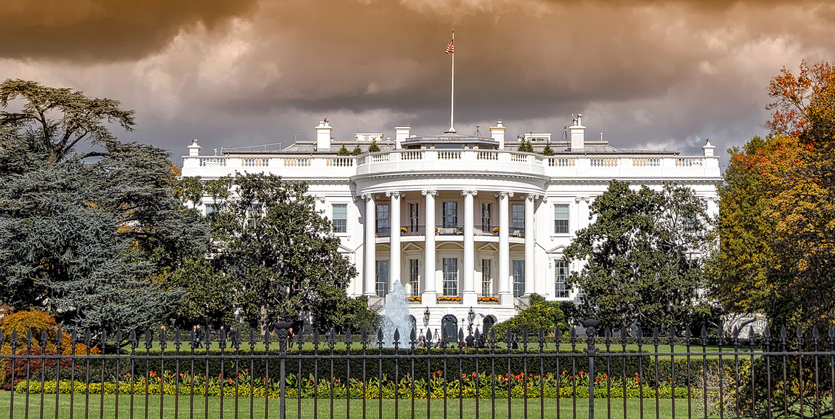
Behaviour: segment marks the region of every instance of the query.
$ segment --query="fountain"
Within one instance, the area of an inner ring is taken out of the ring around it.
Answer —
[[[409,311],[409,304],[406,298],[405,290],[400,281],[394,281],[392,290],[386,297],[386,303],[384,312],[381,319],[381,326],[383,333],[383,347],[394,347],[394,336],[395,330],[399,331],[400,338],[399,343],[399,347],[406,347],[409,345],[412,328],[412,323]]]

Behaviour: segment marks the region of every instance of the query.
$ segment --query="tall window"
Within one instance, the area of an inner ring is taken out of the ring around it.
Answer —
[[[481,228],[483,232],[489,233],[492,231],[491,222],[492,211],[491,210],[491,203],[482,203],[481,208],[482,227]]]
[[[419,232],[419,203],[411,203],[409,207],[410,220],[409,229],[410,232]]]
[[[457,287],[458,279],[457,258],[443,258],[443,296],[458,296]]]
[[[419,281],[419,264],[418,259],[409,259],[409,270],[411,290],[411,296],[415,297],[420,296]]]
[[[568,298],[568,291],[565,284],[566,278],[568,274],[568,267],[566,262],[560,258],[555,261],[555,296],[558,298]]]
[[[514,297],[520,297],[524,294],[525,290],[525,260],[513,260],[512,265],[513,291]]]
[[[347,204],[333,204],[332,210],[333,212],[333,216],[334,232],[339,233],[343,233],[347,232]]]
[[[443,202],[443,228],[455,228],[457,225],[457,202]]]
[[[569,232],[569,205],[565,204],[555,204],[554,233],[561,234],[565,234]]]
[[[384,297],[388,293],[389,261],[387,260],[376,260],[376,290],[377,296]]]
[[[481,296],[492,296],[493,292],[492,283],[492,259],[482,259],[482,289]]]
[[[525,216],[524,205],[512,205],[511,210],[511,230],[512,234],[516,235],[520,235],[524,233],[525,223]]]
[[[389,219],[389,204],[380,204],[376,206],[376,234],[389,234],[390,230]]]

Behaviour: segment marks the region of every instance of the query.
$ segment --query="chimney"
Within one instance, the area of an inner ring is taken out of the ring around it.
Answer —
[[[582,115],[578,114],[569,128],[570,132],[570,151],[584,151],[584,134],[585,128],[582,124]]]
[[[500,150],[504,149],[504,145],[505,133],[506,127],[502,125],[502,121],[498,121],[496,126],[490,128],[492,138],[499,143],[498,148]]]
[[[711,145],[711,141],[708,137],[705,144],[702,148],[703,150],[704,157],[712,157],[714,156],[714,152],[715,146]]]
[[[406,126],[407,127],[395,127],[395,149],[403,149],[401,144],[403,140],[407,139],[410,135],[410,127]]]
[[[192,143],[192,144],[187,147],[189,150],[189,155],[190,157],[194,157],[199,156],[199,153],[202,147],[198,145],[197,140],[198,139],[194,139]]]
[[[316,129],[317,151],[330,151],[331,138],[331,134],[332,128],[329,124],[329,122],[326,117],[324,120],[320,121]]]

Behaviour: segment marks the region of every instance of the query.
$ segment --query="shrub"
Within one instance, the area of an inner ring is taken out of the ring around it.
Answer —
[[[33,345],[39,346],[39,340],[43,331],[46,330],[49,340],[54,341],[58,326],[55,319],[40,311],[20,311],[4,317],[0,329],[2,329],[4,336],[10,336],[15,331],[17,331],[17,345],[22,346],[26,345],[27,331],[31,329],[33,338]]]
[[[373,140],[371,144],[369,146],[368,151],[369,153],[382,151],[381,150],[376,141],[377,140]]]
[[[5,380],[3,388],[9,390],[18,383],[27,379],[27,370],[30,378],[37,378],[42,368],[54,368],[59,360],[40,358],[43,356],[56,355],[57,353],[53,350],[44,350],[39,347],[33,347],[31,348],[25,348],[18,351],[16,355],[29,355],[29,358],[16,359],[14,363],[14,371],[12,371],[12,363],[8,361],[5,370],[5,376],[9,378]],[[61,368],[69,368],[71,364],[71,359],[61,359],[60,364]],[[14,377],[14,383],[10,382],[12,377]]]

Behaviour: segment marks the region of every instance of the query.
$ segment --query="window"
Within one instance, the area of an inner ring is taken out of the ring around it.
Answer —
[[[409,232],[419,232],[419,203],[411,203],[409,211],[410,217]]]
[[[699,222],[695,217],[691,216],[685,216],[683,219],[683,229],[685,233],[690,234],[694,234],[698,232]]]
[[[457,202],[443,202],[443,228],[453,228],[457,227]]]
[[[217,205],[215,204],[205,204],[205,212],[206,216],[209,216],[217,212]]]
[[[525,290],[525,260],[513,260],[512,265],[513,291],[514,297],[520,297],[524,294]]]
[[[482,203],[481,208],[482,225],[481,228],[482,231],[488,233],[492,232],[491,221],[491,217],[492,213],[491,208],[491,203]]]
[[[347,232],[347,204],[333,204],[332,210],[333,214],[334,233],[343,233]]]
[[[419,281],[419,264],[418,259],[409,259],[409,270],[411,290],[411,296],[415,297],[420,296]]]
[[[482,259],[482,289],[481,296],[492,296],[492,259]]]
[[[382,297],[386,296],[388,292],[389,260],[376,260],[376,290],[377,296]]]
[[[457,287],[458,275],[457,262],[457,258],[443,258],[443,296],[458,296]]]
[[[567,234],[569,231],[569,204],[555,204],[555,216],[554,233],[559,234]]]
[[[254,227],[263,216],[262,212],[262,208],[260,204],[250,204],[248,208],[247,213],[246,225],[250,227]]]
[[[558,298],[568,298],[568,291],[565,284],[566,278],[568,274],[568,267],[566,262],[561,259],[555,260],[555,296]]]
[[[525,216],[524,205],[511,205],[511,235],[519,236],[524,233],[525,223]]]
[[[390,234],[389,215],[389,204],[380,204],[376,206],[376,234]]]

